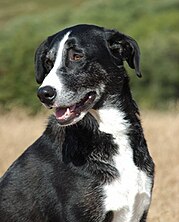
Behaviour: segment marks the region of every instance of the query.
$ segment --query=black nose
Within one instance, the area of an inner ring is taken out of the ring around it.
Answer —
[[[52,105],[52,102],[55,98],[57,94],[56,89],[50,86],[46,86],[44,87],[40,87],[37,92],[37,96],[39,97],[40,101],[46,104],[47,105]]]

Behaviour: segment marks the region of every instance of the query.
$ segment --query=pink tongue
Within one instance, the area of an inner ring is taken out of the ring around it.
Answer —
[[[56,110],[56,114],[55,112],[56,115],[56,118],[59,119],[68,119],[71,115],[74,110],[75,110],[76,106],[77,105],[74,105],[69,107],[63,108],[58,107]]]
[[[61,118],[59,119],[63,118],[63,117],[67,111],[67,108],[58,108],[56,109],[56,113],[55,113],[57,118]]]

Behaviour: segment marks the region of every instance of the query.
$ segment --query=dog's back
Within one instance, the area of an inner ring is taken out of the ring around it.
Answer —
[[[37,50],[35,63],[36,71],[36,79],[41,85],[38,91],[38,95],[42,103],[48,107],[55,109],[55,115],[50,117],[48,126],[43,134],[9,169],[2,178],[0,184],[0,221],[9,222],[31,221],[88,222],[145,222],[150,204],[153,184],[154,164],[149,154],[140,121],[138,108],[132,98],[129,87],[129,80],[122,63],[125,61],[136,71],[137,75],[141,76],[139,64],[139,49],[137,43],[130,37],[113,30],[107,30],[100,27],[89,25],[79,25],[64,30],[50,37],[42,43]]]

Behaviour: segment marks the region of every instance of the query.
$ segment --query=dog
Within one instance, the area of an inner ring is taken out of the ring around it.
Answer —
[[[134,70],[138,77],[141,77],[140,64],[140,52],[137,42],[132,38],[118,31],[92,25],[82,24],[67,28],[49,37],[39,45],[35,54],[35,71],[37,83],[41,84],[37,92],[39,99],[46,107],[54,110],[54,114],[50,118],[47,126],[42,136],[29,147],[12,165],[0,180],[0,222],[7,222],[129,222],[145,222],[150,205],[154,180],[154,163],[149,153],[140,120],[139,110],[130,92],[129,79],[124,67],[124,61]]]

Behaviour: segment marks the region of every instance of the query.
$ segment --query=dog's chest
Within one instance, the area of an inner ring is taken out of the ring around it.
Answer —
[[[133,154],[127,134],[128,123],[124,119],[121,113],[111,110],[110,113],[108,109],[108,112],[103,111],[99,114],[102,120],[100,124],[100,130],[107,133],[111,133],[114,137],[114,141],[118,147],[118,152],[113,158],[113,163],[119,174],[119,177],[110,183],[103,186],[103,190],[105,198],[104,201],[104,207],[106,212],[110,211],[114,211],[114,217],[113,222],[136,222],[140,221],[141,216],[148,207],[150,203],[150,199],[151,181],[144,172],[138,169],[134,163],[133,158]],[[108,113],[108,117],[105,115]]]
[[[113,222],[136,222],[140,221],[141,216],[148,207],[150,203],[150,182],[148,178],[145,173],[137,169],[136,165],[135,167],[131,154],[132,154],[126,147],[126,153],[122,153],[122,152],[114,157],[114,162],[117,169],[119,173],[119,178],[113,181],[110,184],[104,185],[103,189],[105,197],[104,204],[106,212],[110,211],[114,211],[114,217]]]

